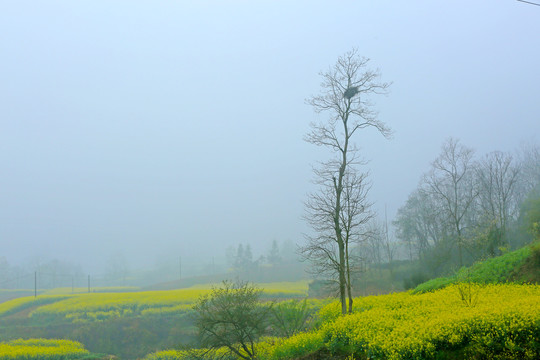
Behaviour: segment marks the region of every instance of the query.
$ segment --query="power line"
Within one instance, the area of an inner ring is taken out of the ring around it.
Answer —
[[[517,0],[517,1],[533,5],[538,6],[540,6],[540,4],[538,3],[531,2],[523,0]]]

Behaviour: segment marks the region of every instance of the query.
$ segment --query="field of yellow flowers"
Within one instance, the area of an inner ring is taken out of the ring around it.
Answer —
[[[438,291],[420,294],[400,293],[355,299],[353,314],[341,316],[339,303],[335,302],[323,307],[319,312],[321,326],[313,330],[288,338],[266,340],[259,344],[259,358],[264,360],[292,359],[320,353],[319,359],[335,355],[359,359],[521,359],[540,359],[540,286],[507,284],[485,285],[453,285]],[[187,353],[169,351],[148,355],[147,360],[175,360],[187,358]]]
[[[7,315],[23,310],[27,308],[48,304],[63,300],[68,298],[69,296],[43,295],[36,297],[30,296],[26,297],[22,297],[14,299],[4,302],[0,303],[0,318]]]
[[[68,320],[75,323],[102,321],[111,319],[124,317],[137,316],[150,311],[160,312],[183,307],[188,307],[202,294],[209,290],[189,289],[182,290],[117,293],[91,293],[74,295],[53,303],[41,306],[31,312],[29,316],[37,321],[43,321]]]
[[[66,360],[79,359],[90,354],[80,343],[66,340],[55,340],[33,339],[31,340],[15,340],[8,342],[4,342],[0,343],[0,360],[24,360],[29,359],[52,360]]]
[[[339,316],[339,305],[333,302],[319,311],[325,325],[315,331],[284,340],[266,350],[266,358],[271,359],[293,358],[304,348],[310,350],[325,350],[332,354],[351,354],[360,358],[397,359],[435,359],[443,353],[460,352],[459,358],[491,358],[538,359],[540,354],[540,285],[495,284],[482,286],[478,285],[463,290],[463,285],[454,285],[435,292],[422,294],[400,293],[356,299],[354,313],[346,316]]]
[[[56,295],[41,295],[37,297],[26,297],[11,300],[0,304],[0,317],[28,308],[35,307],[30,313],[30,318],[38,323],[62,322],[83,323],[104,321],[112,319],[145,315],[165,315],[190,310],[194,302],[201,296],[210,292],[212,285],[204,285],[191,288],[165,291],[115,292],[104,292]],[[263,296],[267,298],[280,298],[303,297],[307,295],[307,281],[293,283],[269,283],[260,285],[264,292]],[[56,291],[51,293],[64,293]]]

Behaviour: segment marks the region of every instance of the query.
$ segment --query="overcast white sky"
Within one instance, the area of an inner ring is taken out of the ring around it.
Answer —
[[[327,154],[302,140],[310,121],[324,120],[324,115],[316,115],[304,100],[319,91],[319,72],[334,64],[337,57],[354,47],[382,72],[382,80],[393,82],[389,95],[373,99],[381,119],[394,129],[394,138],[388,141],[371,129],[358,134],[357,141],[369,163],[373,183],[371,198],[380,212],[386,203],[391,219],[437,155],[444,140],[451,136],[483,153],[495,150],[512,151],[522,143],[540,141],[540,8],[513,0],[395,1],[299,1],[283,0],[207,1],[16,1],[0,1],[0,254],[13,264],[37,257],[70,260],[88,268],[121,251],[133,267],[150,266],[160,259],[174,258],[193,259],[201,255],[222,256],[227,246],[250,242],[257,253],[269,247],[272,239],[300,242],[307,227],[301,219],[306,194],[311,188],[311,164]]]

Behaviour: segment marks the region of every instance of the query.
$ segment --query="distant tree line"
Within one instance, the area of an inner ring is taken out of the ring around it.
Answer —
[[[240,244],[228,247],[226,251],[226,256],[228,264],[228,272],[233,275],[238,279],[266,282],[267,281],[275,281],[296,280],[305,277],[304,265],[298,261],[295,251],[295,244],[291,241],[285,241],[280,244],[274,238],[266,251],[258,256],[254,255],[250,244]]]
[[[497,151],[478,157],[473,149],[466,146],[456,139],[449,139],[443,144],[440,155],[431,163],[431,168],[422,177],[417,188],[410,194],[406,202],[399,210],[393,223],[397,237],[405,246],[409,260],[420,260],[431,274],[439,274],[454,268],[464,266],[478,260],[499,255],[509,249],[520,247],[533,239],[532,224],[536,222],[530,218],[534,211],[539,211],[540,187],[540,149],[537,145],[524,148],[514,154]]]

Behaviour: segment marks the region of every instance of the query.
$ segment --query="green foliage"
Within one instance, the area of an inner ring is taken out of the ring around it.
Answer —
[[[412,291],[419,293],[440,289],[452,284],[460,282],[460,279],[467,278],[472,282],[485,284],[512,281],[515,270],[521,266],[531,254],[531,247],[527,246],[515,251],[507,253],[501,256],[493,258],[477,263],[470,267],[465,267],[461,269],[453,276],[433,279],[419,285]]]
[[[307,298],[302,301],[294,300],[285,301],[275,304],[272,308],[272,317],[271,324],[275,335],[283,337],[289,337],[299,332],[307,329],[308,325],[308,321],[312,315],[312,311],[308,306]]]
[[[403,283],[405,290],[408,290],[414,288],[420,284],[421,284],[425,282],[429,279],[427,275],[422,272],[416,272],[409,277],[405,279],[404,279]]]
[[[513,277],[515,281],[527,283],[540,283],[540,242],[537,242],[531,245],[531,254],[520,267],[515,270]]]
[[[426,282],[419,285],[412,291],[415,293],[422,293],[424,292],[438,290],[450,285],[455,281],[455,277],[440,277],[438,278],[433,279],[426,281]]]
[[[308,293],[309,297],[327,297],[331,293],[335,293],[335,288],[336,286],[334,281],[326,280],[320,280],[316,279],[309,283]]]
[[[193,309],[196,313],[195,324],[198,329],[201,346],[212,349],[227,348],[231,354],[243,359],[254,359],[256,355],[255,343],[266,331],[271,305],[260,304],[260,298],[261,290],[248,283],[241,283],[235,284],[228,282],[223,282],[223,286],[219,288],[214,288],[211,293],[200,297]]]

